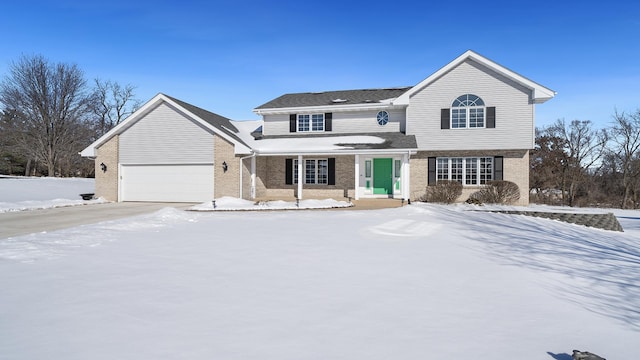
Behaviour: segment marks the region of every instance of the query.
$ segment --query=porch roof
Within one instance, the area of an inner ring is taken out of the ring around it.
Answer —
[[[298,135],[263,136],[255,140],[252,144],[254,151],[259,155],[305,154],[334,154],[339,155],[371,153],[397,153],[416,152],[417,146],[415,136],[398,133],[360,133],[356,134],[310,134],[302,136]]]

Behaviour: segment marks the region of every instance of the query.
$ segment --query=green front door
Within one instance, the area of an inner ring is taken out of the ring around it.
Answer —
[[[373,161],[373,194],[381,194],[392,195],[393,193],[392,158],[374,158]]]

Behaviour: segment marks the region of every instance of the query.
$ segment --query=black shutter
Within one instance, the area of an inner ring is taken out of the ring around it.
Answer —
[[[328,158],[328,185],[335,185],[335,158]]]
[[[297,115],[295,114],[290,114],[290,132],[296,132],[297,128]]]
[[[290,185],[294,184],[293,183],[293,159],[286,159],[285,162],[285,184]]]
[[[494,180],[503,180],[503,157],[501,156],[498,156],[494,157]]]
[[[450,109],[446,108],[447,109],[441,109],[441,129],[449,129],[450,127]]]
[[[495,114],[495,107],[487,107],[486,110],[486,128],[495,128],[495,119],[496,121]]]
[[[428,160],[428,186],[435,185],[437,180],[436,175],[436,158],[434,157],[429,157]]]
[[[325,131],[332,131],[332,113],[325,113],[324,116],[325,123],[324,128]]]

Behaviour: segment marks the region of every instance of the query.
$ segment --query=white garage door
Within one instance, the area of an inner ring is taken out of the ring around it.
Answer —
[[[121,201],[146,201],[169,202],[205,202],[213,199],[214,173],[214,165],[121,165]]]

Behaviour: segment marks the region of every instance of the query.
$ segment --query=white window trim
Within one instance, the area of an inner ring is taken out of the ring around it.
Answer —
[[[479,129],[486,128],[486,105],[480,106],[452,106],[450,109],[450,124],[449,129]],[[482,109],[483,115],[483,122],[482,126],[470,127],[470,113],[472,109]],[[454,110],[465,109],[465,123],[463,127],[454,127],[454,118],[453,114]],[[456,102],[460,97],[457,97],[452,103],[452,104]],[[477,98],[484,103],[483,99],[479,97]],[[470,94],[460,95],[463,96]]]
[[[297,132],[324,132],[325,130],[326,120],[324,114],[325,113],[315,113],[311,114],[297,114],[296,121],[296,128]],[[318,130],[314,130],[313,127],[313,117],[315,116],[320,116],[322,119],[321,123],[322,125],[322,129]],[[300,126],[302,116],[308,116],[309,118],[309,130],[302,130]]]
[[[483,186],[489,181],[493,180],[495,176],[495,162],[493,157],[485,156],[481,156],[479,157],[438,157],[436,160],[436,181],[447,180],[452,180],[452,159],[462,159],[462,186]],[[485,180],[485,184],[481,184],[481,159],[490,159],[491,163],[491,172],[488,177],[489,178]],[[467,161],[472,158],[476,164],[476,179],[475,183],[467,183]],[[438,166],[441,160],[447,160],[447,179],[439,179],[439,168]]]
[[[302,172],[305,178],[304,185],[321,185],[326,186],[329,182],[328,164],[329,160],[328,158],[318,158],[310,159],[306,158],[302,160],[304,161],[305,167]],[[306,183],[306,161],[315,161],[314,182],[310,183]],[[325,183],[318,183],[319,173],[319,169],[318,162],[321,161],[327,161],[327,175]],[[298,184],[297,178],[298,170],[298,159],[293,159],[292,184]]]

